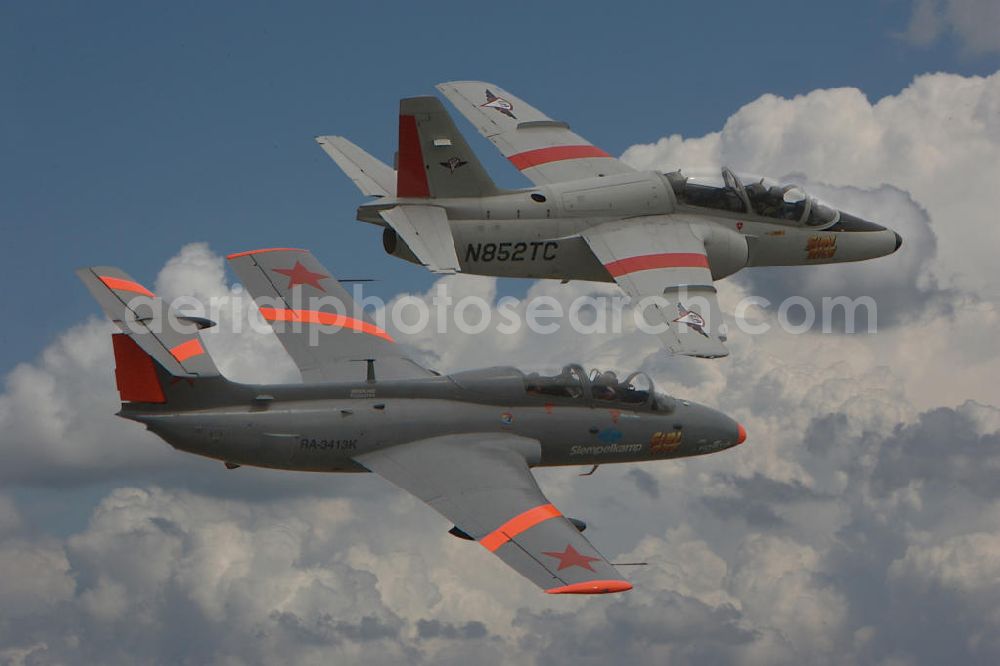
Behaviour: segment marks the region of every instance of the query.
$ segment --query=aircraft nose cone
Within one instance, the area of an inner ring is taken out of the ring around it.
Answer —
[[[901,246],[903,241],[902,237],[898,233],[894,232],[895,238],[895,247],[893,251],[893,252],[898,251]]]
[[[736,441],[736,445],[742,444],[746,440],[747,436],[747,432],[742,424],[737,423],[738,429],[738,437]]]

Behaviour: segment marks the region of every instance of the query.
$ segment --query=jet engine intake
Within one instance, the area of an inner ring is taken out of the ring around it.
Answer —
[[[399,237],[398,233],[390,227],[385,226],[382,239],[384,250],[390,255],[418,265],[422,265],[405,241]]]
[[[728,276],[747,266],[749,255],[748,239],[743,235],[735,231],[716,224],[708,225],[700,223],[695,231],[704,241],[708,257],[713,280],[718,280]]]

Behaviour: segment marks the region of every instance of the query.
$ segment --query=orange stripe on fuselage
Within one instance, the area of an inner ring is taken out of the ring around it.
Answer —
[[[511,155],[507,158],[515,167],[521,170],[553,162],[573,159],[590,158],[607,158],[611,156],[601,149],[591,145],[571,145],[567,146],[555,146],[527,151]]]
[[[195,338],[180,344],[170,349],[170,352],[178,362],[182,363],[192,357],[205,353],[205,351],[200,341]]]
[[[615,277],[639,271],[666,268],[710,268],[706,255],[698,253],[658,253],[627,258],[605,264],[605,267],[611,275]]]
[[[107,287],[116,290],[127,291],[147,296],[151,298],[156,297],[153,293],[141,285],[133,281],[125,279],[106,276],[97,276]]]
[[[528,510],[509,520],[492,532],[480,539],[480,543],[493,553],[507,542],[513,540],[516,536],[542,522],[562,515],[554,505],[548,503]]]
[[[281,321],[300,322],[310,324],[316,324],[341,327],[376,336],[391,342],[395,342],[393,338],[384,330],[379,327],[357,319],[343,315],[310,310],[279,309],[261,306],[260,311],[265,320],[270,322]]]

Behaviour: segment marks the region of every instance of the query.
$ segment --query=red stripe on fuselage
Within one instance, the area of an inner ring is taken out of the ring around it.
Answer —
[[[376,336],[391,342],[395,342],[393,338],[385,331],[379,327],[368,323],[364,321],[343,315],[318,311],[306,310],[280,309],[261,306],[260,311],[265,320],[270,322],[281,321],[300,322],[310,324],[316,324],[341,327]]]
[[[425,165],[420,144],[420,140],[415,117],[410,115],[400,115],[399,120],[399,145],[397,176],[397,197],[407,197],[428,198],[430,194]]]
[[[605,264],[606,268],[614,278],[623,275],[640,271],[664,268],[710,268],[707,258],[704,254],[696,253],[659,253],[626,258]]]
[[[612,157],[601,149],[591,145],[572,145],[570,146],[555,146],[527,151],[511,155],[507,158],[515,167],[521,170],[553,162],[574,159],[602,157]]]

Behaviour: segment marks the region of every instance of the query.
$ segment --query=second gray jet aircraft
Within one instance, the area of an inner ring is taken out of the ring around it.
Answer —
[[[747,438],[742,425],[713,409],[656,392],[649,378],[638,372],[624,378],[571,364],[555,375],[527,374],[512,367],[494,367],[442,376],[409,359],[386,331],[357,309],[349,295],[309,251],[275,248],[231,255],[228,261],[295,362],[306,384],[240,385],[220,375],[198,332],[212,322],[176,314],[144,287],[116,267],[83,268],[77,273],[122,332],[113,335],[117,385],[123,405],[118,415],[141,423],[179,450],[223,461],[230,468],[246,466],[325,472],[373,472],[420,498],[450,521],[454,535],[474,540],[550,594],[587,594],[625,591],[632,586],[582,534],[584,522],[567,518],[541,493],[530,467],[652,461],[708,454],[733,447]]]

